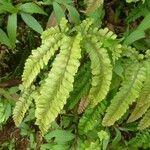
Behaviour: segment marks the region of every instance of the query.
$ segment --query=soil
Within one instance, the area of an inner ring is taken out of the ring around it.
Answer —
[[[13,122],[13,121],[10,120],[3,128],[0,132],[0,150],[8,150],[8,146],[3,147],[2,144],[4,144],[6,142],[12,141],[12,139],[16,140],[14,142],[15,144],[14,149],[17,150],[27,150],[27,149],[29,142],[27,138],[26,137],[22,137],[20,134],[20,130],[17,128],[15,126]]]

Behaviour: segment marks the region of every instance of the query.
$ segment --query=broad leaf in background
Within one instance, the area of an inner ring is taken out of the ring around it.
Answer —
[[[20,13],[23,20],[28,26],[37,32],[41,34],[43,31],[43,30],[41,26],[35,18],[29,14],[25,13]]]
[[[17,8],[13,6],[11,2],[7,2],[3,0],[1,3],[2,3],[0,7],[0,8],[1,9],[4,11],[11,13],[17,13],[18,11],[18,9]],[[0,12],[2,11],[0,10]]]
[[[137,29],[139,30],[143,30],[144,31],[148,29],[149,27],[150,29],[150,14],[146,16],[140,24]]]
[[[68,4],[65,5],[67,9],[69,12],[69,14],[71,21],[75,23],[75,24],[79,24],[80,22],[80,16],[78,12],[75,8],[76,7],[74,7],[70,5],[66,5]]]
[[[7,45],[9,47],[11,47],[9,39],[5,32],[1,29],[0,30],[0,43]]]
[[[12,48],[14,48],[15,47],[16,39],[17,23],[17,14],[15,13],[8,16],[7,31],[7,32],[10,42]]]
[[[147,15],[140,24],[135,31],[131,32],[126,38],[124,42],[124,44],[129,45],[136,41],[145,37],[145,31],[150,28],[150,15]]]
[[[55,2],[53,2],[53,5],[54,13],[56,17],[58,23],[60,23],[61,19],[66,17],[65,16],[65,15],[63,10],[59,4]]]
[[[43,12],[45,11],[36,4],[31,2],[30,3],[26,3],[21,5],[20,7],[19,5],[19,10],[21,10],[23,12],[30,13],[31,14],[36,13],[40,14],[47,15],[46,12]]]
[[[51,141],[52,138],[55,138],[55,142],[61,144],[63,144],[72,140],[75,138],[74,134],[73,134],[69,131],[65,130],[61,130],[57,129],[53,131],[52,131],[46,135],[45,136],[46,141]]]
[[[145,37],[145,32],[140,30],[137,30],[133,31],[130,35],[129,33],[129,37],[128,35],[124,42],[124,44],[129,45],[136,41]]]

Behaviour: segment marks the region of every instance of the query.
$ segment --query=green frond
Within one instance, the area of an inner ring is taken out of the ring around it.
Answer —
[[[92,28],[90,28],[89,33],[89,34],[94,35],[101,41],[102,41],[102,43],[103,45],[106,41],[111,39],[112,40],[116,40],[117,35],[115,34],[107,28],[101,29],[100,29],[96,27]]]
[[[79,123],[78,127],[80,132],[83,133],[88,133],[86,132],[93,130],[98,124],[100,127],[101,118],[102,120],[102,115],[103,115],[105,111],[107,106],[106,101],[104,101],[102,102],[95,107],[93,108],[87,108],[84,113],[79,122]]]
[[[86,64],[81,65],[75,77],[75,80],[73,85],[74,89],[70,94],[70,96],[68,100],[67,101],[67,108],[69,109],[73,109],[73,108],[80,100],[83,96],[87,95],[88,92],[90,87],[91,81],[91,76],[90,63],[88,62],[84,63]]]
[[[82,21],[82,23],[78,26],[76,28],[77,31],[81,33],[83,34],[81,35],[86,35],[90,29],[93,23],[93,20],[88,18],[87,19]]]
[[[64,34],[62,41],[61,40],[60,52],[57,56],[53,64],[53,66],[45,82],[42,86],[40,90],[40,94],[39,99],[35,100],[36,104],[36,110],[35,115],[37,119],[35,124],[39,125],[40,130],[44,133],[48,130],[49,127],[51,122],[53,122],[62,109],[63,107],[66,103],[67,98],[69,97],[69,93],[73,90],[73,87],[74,77],[78,69],[79,65],[79,60],[81,56],[80,42],[82,38],[80,34],[79,34],[73,39],[70,38],[72,37],[66,37]]]
[[[148,4],[141,5],[140,3],[139,5],[131,10],[126,19],[127,21],[127,22],[131,23],[129,22],[134,22],[135,21],[142,16],[144,16],[142,17],[146,16],[149,12],[147,5]]]
[[[17,127],[18,126],[21,124],[21,123],[23,119],[25,114],[32,102],[31,89],[30,89],[26,90],[26,91],[22,93],[22,95],[16,103],[15,107],[13,111],[13,119]]]
[[[52,29],[47,31],[49,38],[48,37],[46,38],[46,32],[45,35],[44,35],[46,39],[45,42],[38,48],[36,50],[32,50],[32,53],[27,60],[25,64],[24,71],[22,77],[23,84],[24,88],[26,88],[30,87],[31,84],[39,73],[40,73],[40,70],[44,68],[44,66],[48,64],[49,59],[53,56],[56,50],[58,50],[59,46],[60,46],[60,42],[59,42],[62,37],[61,33],[55,33],[55,29],[54,31],[52,27]]]
[[[150,61],[145,61],[144,65],[146,69],[146,77],[145,82],[143,86],[142,91],[140,93],[139,100],[138,98],[137,104],[134,110],[128,120],[128,122],[132,122],[138,119],[143,116],[143,115],[147,110],[150,106],[150,71],[149,67],[150,65]]]
[[[145,58],[146,58],[150,59],[150,49],[148,49],[145,53]]]
[[[123,47],[122,45],[123,51],[122,56],[124,56],[129,58],[134,61],[139,59],[139,55],[140,55],[138,51],[134,48],[133,47],[124,45]]]
[[[5,103],[4,103],[2,98],[0,98],[0,124],[4,122],[5,120],[5,118],[6,114],[5,116],[6,108]]]
[[[46,44],[44,43],[52,36],[60,32],[59,26],[55,26],[55,27],[48,28],[47,30],[43,31],[43,33],[41,35],[42,44]]]
[[[129,148],[134,147],[140,148],[138,147],[145,148],[150,148],[150,141],[149,143],[150,137],[150,129],[145,129],[147,130],[144,130],[140,132],[138,132],[134,138],[130,139],[130,142],[129,140],[128,145],[131,147]]]
[[[92,78],[92,82],[91,84],[92,86],[89,93],[89,98],[91,105],[95,106],[105,98],[109,90],[109,87],[111,83],[112,75],[112,68],[110,60],[106,49],[101,47],[102,43],[100,42],[98,42],[97,38],[94,38],[90,39],[89,41],[89,38],[85,44],[85,46],[89,54],[91,61],[91,68],[93,77]]]
[[[89,33],[92,37],[95,36],[96,36],[96,37],[100,42],[101,40],[102,46],[102,47],[106,48],[108,50],[112,53],[112,57],[114,63],[116,59],[117,61],[119,57],[120,59],[123,49],[121,44],[119,44],[119,40],[116,39],[117,35],[115,34],[107,28],[101,29],[94,27],[96,28],[91,28],[91,31],[90,29]]]
[[[63,17],[61,21],[60,22],[60,26],[59,24],[61,32],[64,33],[68,32],[69,29],[68,24],[68,20],[64,18]]]
[[[150,127],[150,110],[149,108],[141,120],[138,126],[138,129],[142,130],[147,128]]]
[[[114,124],[115,122],[116,121],[121,118],[126,111],[129,107],[129,105],[133,103],[138,97],[142,87],[144,79],[145,79],[145,68],[141,66],[138,62],[134,62],[136,63],[132,63],[127,69],[125,74],[125,78],[122,84],[122,86],[119,91],[114,97],[111,101],[111,105],[107,108],[106,112],[107,112],[105,116],[104,115],[103,124],[105,126],[110,126]]]

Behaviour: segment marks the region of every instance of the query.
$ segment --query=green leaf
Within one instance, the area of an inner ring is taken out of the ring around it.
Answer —
[[[0,6],[0,14],[2,14],[6,12],[3,8],[3,6]]]
[[[52,144],[50,143],[45,143],[47,144],[43,144],[40,146],[40,150],[45,150],[52,149]]]
[[[52,131],[45,136],[45,138],[48,142],[49,141],[53,138],[55,137],[55,142],[60,143],[58,144],[62,144],[69,141],[73,140],[75,138],[74,133],[73,135],[70,131],[64,130],[57,130],[59,129]]]
[[[68,4],[65,5],[69,12],[69,15],[71,19],[75,24],[79,24],[80,22],[80,16],[78,12],[75,8],[76,7],[74,7],[70,5],[66,5]]]
[[[32,14],[35,13],[46,15],[47,15],[46,12],[44,12],[42,8],[40,8],[37,4],[30,2],[28,3],[22,4],[20,7],[19,5],[19,9],[24,12]]]
[[[13,14],[12,14],[8,16],[7,31],[10,42],[10,43],[13,49],[15,47],[16,39],[17,24],[17,14],[15,13]]]
[[[121,138],[121,133],[119,129],[117,128],[115,128],[116,135],[113,141],[112,142],[112,146],[115,148],[116,145],[120,142]]]
[[[11,111],[12,113],[11,109],[11,105],[8,103],[6,104],[5,113],[5,123],[11,115]]]
[[[129,33],[129,37],[128,35],[124,42],[124,44],[129,45],[136,41],[145,37],[145,32],[141,30],[136,30],[130,34]]]
[[[15,7],[9,2],[4,2],[3,0],[1,8],[2,9],[5,11],[12,13],[17,13],[18,11],[19,10]]]
[[[20,13],[23,20],[28,26],[37,32],[41,34],[43,31],[42,27],[41,26],[36,19],[29,14],[25,13]]]
[[[59,4],[55,2],[53,2],[53,5],[54,13],[56,17],[58,23],[60,23],[61,19],[66,17],[65,16],[65,15],[63,10]]]
[[[136,41],[145,37],[145,32],[144,31],[148,29],[149,27],[150,29],[150,22],[149,24],[150,16],[150,15],[147,15],[140,24],[135,31],[134,31],[130,34],[129,35],[126,39],[125,38],[124,44],[129,45]]]
[[[149,27],[150,29],[150,15],[147,15],[140,24],[137,29],[140,30],[144,31],[148,29]]]
[[[8,36],[6,34],[1,28],[0,30],[0,43],[7,45],[9,47],[11,47]]]

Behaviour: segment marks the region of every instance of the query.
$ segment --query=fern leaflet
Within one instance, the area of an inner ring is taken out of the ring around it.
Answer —
[[[16,103],[16,105],[13,112],[13,119],[17,127],[18,126],[19,126],[22,121],[23,118],[25,114],[32,102],[32,95],[31,97],[32,92],[31,91],[33,90],[29,89],[25,91]]]
[[[137,104],[134,110],[128,120],[128,122],[132,122],[140,118],[147,110],[150,106],[150,71],[149,67],[150,65],[150,61],[145,61],[144,65],[146,69],[146,76],[145,83],[144,83],[142,91],[140,93],[139,100],[138,98]]]
[[[96,126],[100,124],[102,117],[103,113],[104,114],[107,104],[106,106],[106,101],[104,101],[102,102],[95,107],[93,108],[87,108],[80,120],[79,123],[78,127],[80,132],[83,133],[87,133],[88,131],[93,130]]]
[[[111,83],[112,73],[112,68],[109,57],[105,48],[101,48],[101,42],[98,42],[97,38],[92,38],[90,42],[90,40],[87,40],[87,42],[85,45],[86,48],[89,54],[91,61],[91,68],[93,77],[92,78],[92,86],[89,93],[89,99],[92,105],[95,106],[104,99],[107,94],[108,90],[109,92],[109,87]]]
[[[40,71],[40,70],[44,68],[44,66],[48,64],[49,59],[53,56],[56,50],[58,50],[58,48],[60,44],[59,40],[62,38],[61,33],[55,33],[52,32],[50,37],[45,42],[45,43],[35,50],[32,50],[32,55],[30,55],[25,64],[24,71],[22,76],[23,86],[26,88],[30,87],[31,84]],[[52,31],[53,31],[54,30],[49,30],[49,32]]]
[[[145,68],[140,66],[140,64],[136,62],[136,64],[134,63],[128,67],[128,68],[126,71],[125,78],[122,84],[122,86],[119,91],[112,100],[111,103],[111,105],[107,108],[106,112],[107,112],[103,120],[103,125],[106,126],[110,126],[114,124],[115,122],[116,121],[122,117],[122,116],[126,111],[129,107],[129,105],[133,103],[139,95],[139,93],[141,90],[143,84],[142,82],[144,81],[145,77]]]

